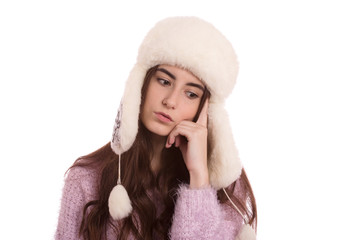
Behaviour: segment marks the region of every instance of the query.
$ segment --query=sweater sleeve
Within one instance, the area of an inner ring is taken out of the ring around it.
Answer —
[[[78,167],[74,167],[69,171],[65,181],[62,197],[57,229],[55,235],[55,240],[68,240],[83,239],[79,237],[79,231],[82,219],[83,208],[88,201],[92,198],[93,188],[93,184],[91,184],[89,173],[86,169]]]
[[[218,239],[225,240],[233,240],[237,234],[242,225],[242,217],[229,206],[225,204],[220,204],[217,199],[217,194],[216,190],[212,188],[196,189],[197,190],[191,189],[187,186],[184,185],[179,188],[178,194],[178,198],[176,203],[170,235],[172,240],[199,239],[214,240]]]

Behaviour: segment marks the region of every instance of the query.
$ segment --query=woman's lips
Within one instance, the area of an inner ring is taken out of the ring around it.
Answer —
[[[162,122],[169,123],[167,122],[171,122],[173,121],[171,117],[168,115],[164,113],[160,112],[155,112],[156,117]]]

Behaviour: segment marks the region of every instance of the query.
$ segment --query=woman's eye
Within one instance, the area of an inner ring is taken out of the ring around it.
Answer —
[[[157,79],[160,84],[163,85],[170,85],[170,82],[169,81],[164,79],[159,78]]]
[[[193,99],[198,98],[198,95],[190,91],[187,91],[186,94],[190,99]]]

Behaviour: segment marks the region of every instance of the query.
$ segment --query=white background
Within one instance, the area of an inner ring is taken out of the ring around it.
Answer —
[[[148,30],[161,18],[177,15],[195,15],[213,23],[233,44],[239,57],[240,71],[238,82],[227,104],[240,156],[245,166],[257,199],[258,209],[258,239],[360,239],[359,175],[360,145],[360,87],[359,8],[354,1],[309,0],[295,1],[142,1],[13,1],[0,2],[0,135],[1,183],[0,225],[1,239],[52,239],[57,223],[64,173],[76,158],[95,150],[109,141],[117,108],[121,98],[124,82],[135,61],[137,49]]]

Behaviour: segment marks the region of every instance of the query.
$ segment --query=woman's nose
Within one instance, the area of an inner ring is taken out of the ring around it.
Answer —
[[[178,93],[177,95],[176,91],[172,91],[163,99],[162,103],[169,108],[174,108],[172,109],[176,108],[178,99]]]

